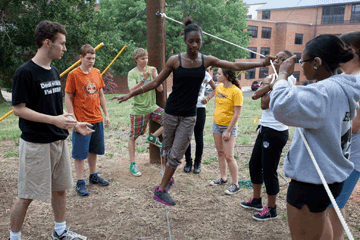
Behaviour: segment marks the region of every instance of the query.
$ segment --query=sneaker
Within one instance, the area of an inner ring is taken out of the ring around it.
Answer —
[[[184,172],[186,173],[190,173],[190,172],[192,168],[192,163],[190,162],[186,162],[185,166],[184,167]]]
[[[109,185],[109,181],[105,180],[98,176],[98,174],[102,174],[98,172],[99,173],[90,174],[89,179],[90,184],[98,184],[100,186],[105,186]]]
[[[212,186],[226,184],[229,182],[226,180],[225,181],[221,178],[218,179],[210,182],[210,185],[214,185]]]
[[[164,189],[164,190],[169,191],[173,186],[174,182],[174,178],[172,177],[168,184]]]
[[[68,230],[70,229],[66,229],[60,236],[57,234],[55,230],[53,232],[50,240],[87,240],[87,237],[83,236],[71,231]]]
[[[159,141],[158,137],[157,137],[152,134],[151,133],[147,139],[147,142],[156,146],[160,148],[162,147],[162,143]]]
[[[78,181],[76,185],[76,189],[75,189],[78,195],[81,196],[85,196],[89,195],[89,193],[87,189],[86,190],[85,181],[83,180],[79,181]]]
[[[196,162],[194,165],[193,173],[195,174],[199,174],[201,171],[201,164],[199,163],[197,164]]]
[[[277,214],[276,207],[274,208],[270,208],[272,207],[265,206],[263,210],[263,211],[258,214],[255,214],[253,217],[253,219],[260,221],[264,221],[268,220],[275,219],[277,218]]]
[[[235,194],[239,192],[240,192],[240,187],[239,187],[234,184],[233,184],[228,188],[230,189],[225,190],[225,193],[229,195]]]
[[[135,163],[131,163],[130,168],[131,173],[135,176],[137,177],[142,175],[141,174],[141,173],[138,168],[136,164]]]
[[[260,197],[259,199],[252,198],[247,202],[241,202],[241,204],[240,205],[245,208],[253,209],[258,211],[262,211],[263,209],[262,201]]]
[[[159,190],[159,187],[157,187],[154,192],[154,194],[153,199],[167,205],[172,206],[176,204],[175,202],[168,193],[165,189],[162,191]]]

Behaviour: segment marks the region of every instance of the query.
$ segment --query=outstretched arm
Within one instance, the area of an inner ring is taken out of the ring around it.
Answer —
[[[145,84],[139,88],[123,96],[117,97],[113,97],[111,100],[115,99],[119,101],[119,103],[126,101],[132,97],[136,96],[159,87],[159,85],[167,79],[167,78],[175,68],[174,67],[177,62],[177,56],[173,56],[168,59],[168,60],[165,65],[165,67],[155,79]]]
[[[267,55],[264,60],[263,62],[231,62],[223,60],[221,60],[215,57],[211,56],[206,56],[205,59],[205,66],[206,68],[210,66],[222,68],[227,69],[231,69],[235,71],[241,71],[259,67],[265,67],[271,65],[270,60],[274,60],[274,57]]]

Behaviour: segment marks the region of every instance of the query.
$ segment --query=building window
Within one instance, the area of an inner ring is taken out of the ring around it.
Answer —
[[[360,22],[360,4],[353,4],[352,6],[352,10],[350,22],[352,23],[356,22]]]
[[[299,61],[301,58],[301,53],[294,53],[294,55],[298,56],[296,58],[296,62],[294,63],[299,63]]]
[[[296,33],[295,36],[295,44],[302,45],[303,43],[303,34],[300,34]]]
[[[237,80],[241,80],[241,73],[243,72],[239,72],[236,78]]]
[[[262,27],[262,36],[261,36],[262,38],[271,39],[271,28],[267,27]]]
[[[300,79],[300,71],[294,71],[292,75],[296,78],[296,82],[299,82],[300,81],[299,77]]]
[[[264,78],[268,76],[268,68],[266,67],[262,67],[261,69],[260,67],[259,74],[259,78]]]
[[[255,69],[248,69],[250,70],[246,70],[245,79],[255,79]]]
[[[249,19],[252,19],[252,15],[247,15],[248,20]]]
[[[270,48],[261,47],[261,49],[260,53],[265,56],[270,54]],[[265,57],[260,57],[263,58]]]
[[[322,15],[322,19],[321,23],[324,24],[340,24],[344,23],[344,19],[345,5],[337,5],[335,6],[323,7]]]
[[[266,11],[262,11],[262,19],[270,19],[270,10]]]
[[[251,59],[256,59],[256,54],[255,54],[251,52],[249,52],[249,57],[246,58]],[[257,48],[255,47],[248,47],[248,49],[252,51],[257,52]]]
[[[258,28],[257,26],[249,26],[248,32],[249,31],[253,32],[249,35],[253,38],[257,38]]]

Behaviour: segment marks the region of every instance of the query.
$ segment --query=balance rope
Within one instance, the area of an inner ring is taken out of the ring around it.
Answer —
[[[344,219],[336,202],[320,169],[315,158],[309,145],[305,137],[303,132],[299,129],[298,130],[313,163],[317,172],[332,203],[341,223],[347,235],[350,240],[354,240],[354,238],[351,233]],[[228,41],[210,34],[209,33],[203,32],[205,34],[232,45],[253,53],[260,56],[265,57],[264,55],[258,53]],[[169,17],[164,13],[160,13],[159,10],[156,14],[156,15],[160,16],[183,25],[183,23]],[[278,76],[272,61],[270,61],[272,67],[277,78],[278,78]],[[294,87],[294,85],[291,80],[288,80],[290,87]]]
[[[167,223],[168,227],[169,235],[170,240],[172,240],[171,233],[170,225],[169,220],[167,206],[168,205],[164,204],[165,206],[166,215]],[[161,156],[160,155],[161,161],[161,172],[162,178],[164,173],[163,166],[163,156],[164,155],[160,154]],[[161,148],[160,151],[161,153]]]

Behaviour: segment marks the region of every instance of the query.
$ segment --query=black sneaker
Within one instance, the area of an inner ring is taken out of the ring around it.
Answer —
[[[245,202],[241,202],[241,204],[240,205],[245,208],[253,209],[258,211],[262,211],[263,209],[262,200],[261,198],[257,199],[255,198],[251,198],[249,201]]]
[[[76,191],[79,196],[85,196],[89,195],[88,189],[87,191],[85,184],[85,181],[81,180],[77,182],[76,187]]]
[[[260,221],[264,221],[274,219],[278,218],[277,217],[276,205],[275,208],[270,208],[272,207],[265,206],[263,210],[263,211],[258,214],[255,214],[253,217],[253,219]]]
[[[174,183],[174,178],[172,177],[168,184],[164,189],[164,190],[168,191],[173,187]]]
[[[154,192],[154,194],[153,199],[162,203],[170,206],[174,206],[176,203],[171,197],[165,189],[162,191],[159,190],[159,187],[157,187]]]
[[[89,179],[89,183],[94,184],[98,184],[100,186],[105,186],[109,185],[109,181],[106,180],[99,177],[98,174],[102,174],[100,173],[93,173],[95,174],[90,174]]]
[[[192,163],[186,163],[185,167],[184,168],[184,172],[186,173],[190,173],[192,168]]]
[[[234,184],[233,184],[228,188],[230,189],[225,190],[225,193],[229,195],[235,194],[239,192],[240,192],[240,187],[239,187]]]
[[[195,163],[194,166],[193,173],[195,174],[199,174],[201,171],[201,164],[199,163],[200,164]]]
[[[225,181],[221,178],[218,179],[210,182],[210,185],[214,185],[212,186],[226,184],[229,182],[226,180]]]

